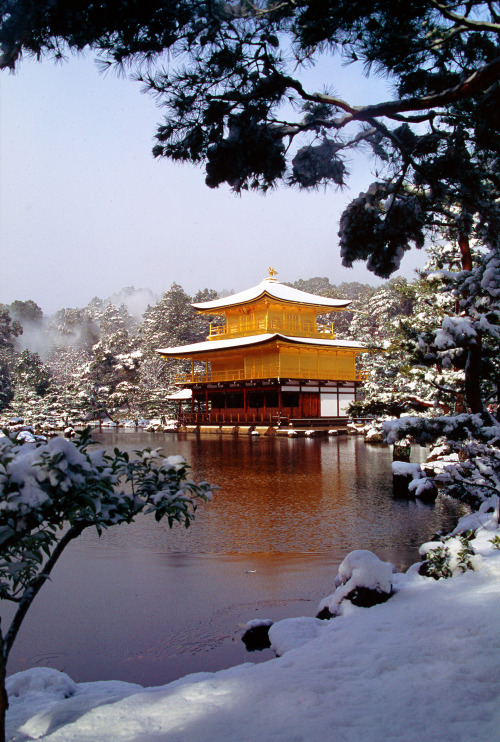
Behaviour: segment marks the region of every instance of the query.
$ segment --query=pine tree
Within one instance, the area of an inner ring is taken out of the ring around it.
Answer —
[[[0,409],[6,407],[13,397],[14,393],[14,388],[13,372],[17,356],[15,349],[15,339],[23,332],[21,324],[17,320],[13,320],[10,314],[8,306],[0,305]]]
[[[174,384],[176,376],[191,372],[191,363],[181,360],[165,361],[159,357],[157,350],[166,347],[176,347],[205,340],[208,334],[210,318],[197,315],[191,304],[193,300],[186,293],[179,284],[173,283],[157,304],[146,311],[139,333],[141,345],[144,354],[144,359],[141,364],[138,393],[143,409],[150,414],[163,414],[167,410],[166,395],[178,388]],[[206,289],[195,294],[194,302],[209,301],[217,296],[216,292]]]

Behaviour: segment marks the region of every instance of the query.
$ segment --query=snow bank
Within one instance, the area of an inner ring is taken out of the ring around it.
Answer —
[[[39,676],[40,669],[10,677],[8,686],[14,690],[7,719],[9,740],[43,739],[47,742],[247,742],[323,742],[328,739],[337,742],[425,742],[497,740],[500,727],[500,670],[498,666],[500,598],[500,550],[491,542],[499,532],[491,514],[484,510],[475,526],[479,530],[471,543],[482,559],[476,571],[468,571],[440,581],[419,575],[417,566],[402,574],[389,575],[389,567],[362,552],[349,556],[338,575],[345,585],[363,571],[369,584],[387,587],[392,580],[395,592],[389,601],[366,610],[349,604],[343,614],[329,621],[287,619],[270,627],[273,643],[284,656],[259,665],[247,664],[215,673],[199,673],[155,689],[113,682],[74,684],[59,673]]]

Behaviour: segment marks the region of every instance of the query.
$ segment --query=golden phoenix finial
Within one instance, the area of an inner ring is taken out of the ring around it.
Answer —
[[[268,269],[269,277],[272,278],[272,277],[277,275],[278,273],[274,268],[270,267]]]

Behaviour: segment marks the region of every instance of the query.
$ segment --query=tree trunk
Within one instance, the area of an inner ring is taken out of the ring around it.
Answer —
[[[480,388],[481,372],[482,340],[478,332],[477,341],[470,344],[465,370],[465,400],[469,410],[473,413],[483,413],[484,409]],[[458,244],[460,249],[462,270],[472,271],[473,267],[473,263],[470,248],[469,236],[461,232],[458,237]]]
[[[465,397],[468,408],[473,414],[478,413],[482,414],[484,410],[480,387],[481,373],[481,366],[482,346],[481,337],[478,333],[476,342],[470,344],[465,370]]]
[[[472,271],[473,264],[472,259],[470,248],[470,244],[468,235],[460,233],[458,239],[458,243],[461,255],[462,270]]]

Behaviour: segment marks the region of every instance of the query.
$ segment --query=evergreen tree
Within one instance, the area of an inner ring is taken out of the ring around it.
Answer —
[[[210,328],[210,324],[215,322],[215,317],[211,315],[207,315],[195,313],[193,317],[193,331],[192,335],[193,339],[191,342],[196,342],[204,340],[209,336]],[[219,296],[217,291],[206,288],[197,292],[192,299],[192,303],[201,303],[216,300]]]
[[[22,325],[26,323],[33,323],[40,324],[43,318],[43,310],[32,300],[23,301],[15,300],[10,306],[10,315]]]
[[[8,306],[0,305],[0,349],[9,352],[14,351],[15,342],[15,338],[22,334],[22,326],[17,320],[13,320],[10,314]]]
[[[91,399],[92,391],[92,385],[88,379],[88,373],[92,358],[91,352],[87,350],[71,348],[54,348],[48,357],[47,364],[51,370],[52,382],[51,390],[45,399],[52,415],[58,417],[68,416],[75,421],[83,421],[91,415],[92,409]]]
[[[88,309],[74,308],[66,308],[60,310],[53,315],[49,323],[48,331],[52,333],[56,347],[66,348],[70,346],[74,348],[85,350],[89,350],[99,341],[100,335],[98,322],[94,318]]]
[[[51,380],[50,372],[42,362],[39,355],[28,350],[23,350],[16,363],[15,369],[16,381],[16,390],[25,394],[27,390],[31,390],[39,397],[43,397],[47,392],[50,386]]]
[[[144,353],[144,359],[141,364],[138,392],[142,407],[147,413],[162,414],[167,410],[166,395],[175,390],[174,381],[177,376],[190,373],[191,365],[189,361],[177,360],[167,362],[159,357],[157,350],[166,347],[176,347],[205,340],[208,334],[210,318],[197,315],[191,304],[193,300],[186,293],[179,284],[174,283],[157,304],[146,311],[139,333],[141,347]],[[194,298],[195,302],[208,301],[217,297],[216,292],[206,289],[198,292]]]
[[[350,328],[350,332],[352,337],[366,344],[370,352],[362,355],[358,363],[359,369],[364,377],[364,383],[360,393],[360,399],[351,405],[351,412],[355,415],[379,415],[386,414],[398,417],[405,411],[412,409],[422,410],[432,405],[429,391],[423,387],[415,368],[412,364],[407,352],[400,346],[403,335],[402,326],[406,317],[413,321],[414,307],[416,299],[415,283],[410,284],[403,278],[391,280],[376,290],[364,305],[362,310],[354,315]]]
[[[0,409],[4,408],[12,400],[14,393],[13,371],[17,355],[15,349],[15,339],[23,332],[21,324],[17,320],[13,320],[10,314],[8,306],[0,305]]]
[[[86,377],[93,385],[92,399],[99,400],[99,405],[104,408],[114,410],[124,405],[131,411],[134,395],[134,386],[137,379],[139,364],[142,353],[136,349],[135,339],[130,336],[127,327],[133,324],[124,304],[118,308],[109,303],[102,313],[100,319],[100,340],[92,349],[93,358],[89,365]]]

